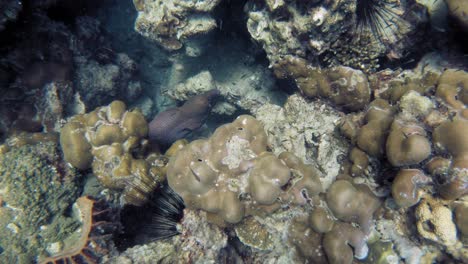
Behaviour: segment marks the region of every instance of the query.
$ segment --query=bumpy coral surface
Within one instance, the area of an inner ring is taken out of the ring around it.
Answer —
[[[259,108],[255,113],[256,118],[262,122],[273,150],[278,155],[284,151],[292,152],[308,164],[315,164],[320,168],[322,185],[326,190],[335,179],[339,173],[340,161],[340,156],[345,155],[348,149],[348,143],[341,137],[335,133],[335,126],[340,118],[340,113],[331,107],[324,103],[313,101],[309,101],[297,94],[289,97],[283,107],[272,104],[266,104]]]
[[[157,162],[161,158],[155,154],[144,155],[144,150],[147,143],[148,124],[139,110],[128,111],[125,104],[120,101],[115,101],[108,106],[99,108],[89,113],[72,117],[61,130],[60,141],[66,161],[75,167],[82,170],[92,168],[93,172],[104,186],[111,189],[124,190],[126,202],[134,204],[141,204],[145,202],[148,194],[156,188],[165,175],[161,172],[163,163]]]
[[[198,208],[218,216],[223,220],[229,223],[239,223],[245,215],[249,215],[257,211],[269,212],[282,203],[304,203],[304,199],[321,191],[320,183],[317,171],[312,167],[305,165],[292,154],[283,153],[279,157],[268,151],[267,137],[261,124],[251,116],[244,115],[239,117],[232,123],[219,127],[209,139],[194,141],[180,150],[170,161],[167,168],[167,174],[169,185],[183,198],[187,208]]]
[[[286,55],[298,56],[305,59],[309,56],[324,58],[324,62],[330,65],[337,64],[351,66],[356,69],[371,70],[378,67],[378,58],[386,54],[400,54],[409,46],[414,45],[414,41],[400,41],[414,31],[417,26],[425,21],[423,7],[393,0],[377,1],[334,1],[316,1],[304,3],[300,1],[265,1],[261,3],[251,3],[247,5],[248,17],[247,27],[252,38],[261,43],[272,65],[276,64]]]
[[[345,109],[353,111],[360,110],[369,103],[370,97],[370,93],[369,84],[366,75],[361,71],[342,66],[325,69],[314,68],[304,59],[298,57],[286,56],[284,59],[280,60],[274,65],[275,75],[279,78],[291,78],[295,80],[297,86],[305,96],[314,98],[319,97],[327,98],[336,105]]]
[[[134,0],[135,8],[139,11],[137,19],[135,23],[135,29],[144,36],[156,41],[163,47],[168,50],[177,50],[183,47],[184,42],[189,38],[198,35],[207,33],[216,27],[216,23],[215,19],[211,17],[210,12],[219,4],[220,0],[208,1],[164,1],[160,0],[156,1],[138,0]]]

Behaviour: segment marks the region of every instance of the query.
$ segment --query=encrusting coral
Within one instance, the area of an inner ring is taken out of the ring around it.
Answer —
[[[60,141],[66,161],[76,168],[83,170],[92,168],[95,175],[104,186],[111,189],[123,190],[126,202],[137,205],[143,204],[146,200],[148,195],[155,189],[164,178],[164,172],[165,158],[155,153],[145,153],[149,142],[145,139],[148,133],[148,125],[144,117],[138,109],[128,111],[125,104],[120,101],[114,101],[109,106],[99,107],[90,113],[77,115],[71,118],[62,129],[60,135]]]
[[[452,211],[447,207],[441,203],[435,200],[423,200],[416,208],[415,213],[417,220],[416,224],[419,234],[425,238],[447,246],[453,246],[457,241],[457,229],[453,219]]]

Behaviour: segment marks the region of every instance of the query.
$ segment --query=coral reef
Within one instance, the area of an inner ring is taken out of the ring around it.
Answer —
[[[226,247],[228,238],[221,228],[207,222],[206,215],[200,211],[185,211],[184,216],[179,226],[180,235],[173,237],[168,240],[163,240],[141,246],[130,248],[118,255],[104,259],[103,263],[150,263],[154,262],[167,263],[199,263],[203,262],[214,263],[226,263],[223,250]]]
[[[60,135],[60,141],[64,154],[65,160],[75,167],[82,170],[92,168],[94,173],[104,187],[124,191],[124,200],[128,203],[139,205],[145,203],[149,194],[155,189],[164,178],[164,172],[165,158],[155,153],[146,153],[145,149],[149,145],[146,139],[148,132],[148,124],[139,110],[127,110],[125,104],[120,101],[114,101],[109,106],[100,107],[89,113],[77,115],[71,118],[62,129]]]
[[[210,71],[202,71],[195,75],[188,78],[183,82],[179,83],[173,87],[167,92],[170,97],[179,101],[184,101],[196,94],[200,94],[213,89],[219,89],[221,100],[216,104],[212,110],[214,113],[222,115],[231,115],[238,111],[245,111],[254,112],[260,107],[266,103],[276,103],[282,100],[282,94],[273,90],[273,83],[270,74],[258,67],[252,68],[247,68],[243,65],[241,66],[234,65],[234,71],[238,74],[229,76],[229,78],[222,76],[222,80],[215,80]]]
[[[274,65],[274,71],[276,76],[283,79],[290,78],[294,80],[297,86],[306,97],[320,97],[327,98],[336,105],[342,107],[347,110],[354,111],[360,110],[368,104],[370,99],[370,91],[368,81],[366,75],[361,71],[342,66],[325,69],[314,68],[304,59],[298,57],[286,56]]]
[[[261,124],[251,116],[244,115],[238,117],[235,122],[219,127],[209,139],[203,140],[195,140],[177,152],[168,163],[167,172],[168,183],[183,199],[188,208],[202,209],[229,223],[238,223],[247,215],[260,211],[268,212],[283,203],[304,203],[304,199],[321,191],[318,171],[313,167],[305,165],[290,153],[282,153],[277,157],[267,150],[267,137]]]
[[[164,48],[171,51],[181,49],[186,42],[191,38],[208,33],[217,26],[215,19],[209,13],[219,4],[220,0],[204,1],[169,1],[157,1],[133,0],[135,7],[138,11],[138,16],[135,22],[135,30],[144,36],[155,41]]]
[[[299,1],[266,1],[262,3],[251,3],[246,5],[248,16],[247,27],[252,38],[259,42],[266,52],[271,64],[275,65],[288,55],[297,56],[304,59],[321,57],[327,65],[343,65],[367,71],[372,71],[379,67],[379,58],[389,54],[401,54],[417,42],[413,34],[419,26],[427,21],[423,7],[419,5],[390,0],[380,1],[359,0],[357,1],[330,1],[303,3]],[[406,41],[400,40],[410,38]]]
[[[293,0],[195,1],[179,0],[87,1],[54,0],[20,1],[0,0],[0,263],[63,263],[67,262],[114,263],[370,263],[468,263],[468,195],[468,137],[468,77],[463,32],[467,30],[465,0],[319,0],[307,1]]]
[[[340,113],[331,107],[323,103],[315,101],[309,101],[296,94],[289,97],[283,107],[272,104],[266,104],[259,108],[255,113],[256,118],[263,123],[270,144],[275,154],[279,155],[281,152],[286,151],[293,153],[308,164],[313,164],[317,166],[321,173],[320,179],[324,188],[327,189],[335,179],[339,173],[340,161],[340,157],[347,154],[348,148],[348,143],[334,132],[336,124],[340,118]]]
[[[77,221],[65,216],[68,209],[80,193],[78,183],[80,178],[76,171],[64,165],[58,150],[56,141],[47,141],[39,139],[35,144],[16,145],[10,144],[10,150],[0,155],[0,195],[2,201],[0,205],[0,247],[2,251],[0,255],[0,263],[33,263],[37,256],[44,256],[48,249],[48,245],[54,242],[63,240],[79,227]]]

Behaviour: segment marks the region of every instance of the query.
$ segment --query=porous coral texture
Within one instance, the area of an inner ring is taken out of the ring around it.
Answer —
[[[279,154],[283,151],[292,152],[308,164],[316,164],[321,172],[321,178],[322,186],[327,189],[339,173],[339,156],[347,154],[348,144],[345,139],[336,135],[335,131],[335,125],[340,118],[340,113],[321,101],[309,101],[296,94],[289,97],[283,107],[271,104],[266,104],[259,108],[255,113],[256,118],[263,124],[270,143],[275,154]]]
[[[417,227],[419,234],[425,238],[444,245],[447,246],[453,246],[457,241],[457,230],[453,218],[452,211],[441,203],[434,200],[423,200],[417,207],[415,212],[417,219]]]

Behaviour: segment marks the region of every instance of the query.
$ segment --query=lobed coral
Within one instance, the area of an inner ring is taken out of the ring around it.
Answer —
[[[356,111],[361,109],[369,103],[370,97],[370,90],[368,81],[366,75],[361,71],[342,66],[324,69],[314,68],[304,59],[298,57],[286,56],[283,59],[278,61],[274,66],[275,75],[279,78],[290,78],[294,80],[297,86],[305,96],[313,98],[318,97],[327,98],[336,105],[350,111]]]
[[[210,213],[229,223],[238,223],[246,216],[258,212],[267,212],[285,203],[303,203],[303,199],[314,195],[321,191],[318,173],[313,167],[306,166],[292,154],[284,153],[277,157],[268,150],[267,137],[261,124],[251,116],[242,115],[233,122],[219,127],[209,139],[194,141],[180,150],[171,159],[167,167],[167,176],[169,185],[183,198],[187,207],[201,209]]]
[[[131,204],[140,205],[146,201],[147,195],[153,191],[164,178],[163,168],[165,159],[155,153],[147,154],[144,147],[148,145],[146,138],[148,131],[148,124],[139,110],[127,110],[125,104],[120,101],[114,101],[108,106],[100,107],[89,113],[77,115],[71,118],[62,129],[60,135],[60,141],[64,154],[65,160],[75,167],[82,170],[91,168],[101,184],[110,189],[123,190],[125,201]]]
[[[420,199],[419,188],[423,185],[429,183],[431,179],[424,174],[421,170],[413,169],[401,169],[398,173],[393,181],[391,188],[393,198],[399,207],[409,207],[414,205],[418,203]]]

